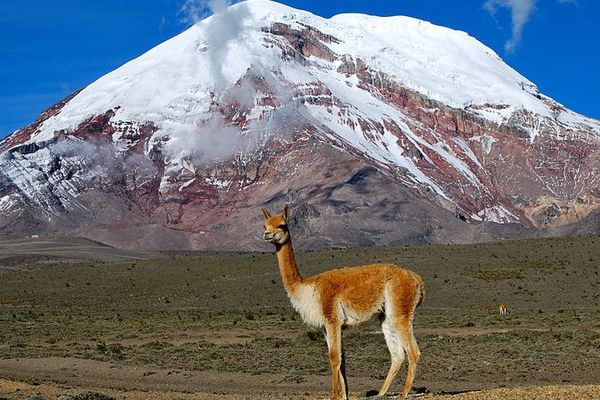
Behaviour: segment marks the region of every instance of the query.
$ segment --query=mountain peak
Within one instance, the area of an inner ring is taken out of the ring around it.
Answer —
[[[327,19],[274,2],[263,0],[253,0],[239,3],[202,21],[180,34],[101,78],[87,87],[54,118],[45,122],[34,138],[45,140],[53,136],[55,131],[72,129],[83,120],[119,105],[117,117],[126,120],[137,120],[152,113],[159,129],[191,129],[195,123],[189,116],[202,114],[213,100],[236,83],[251,67],[281,76],[283,80],[293,82],[300,80],[307,82],[317,77],[318,71],[300,72],[282,57],[282,48],[277,45],[277,37],[268,32],[272,24],[285,24],[298,31],[307,26],[337,40],[323,44],[325,50],[337,55],[331,60],[315,60],[314,69],[327,69],[336,81],[345,85],[343,75],[333,76],[346,57],[363,60],[372,68],[382,72],[401,85],[454,108],[469,108],[480,116],[498,124],[504,123],[515,111],[524,110],[543,117],[556,117],[566,124],[598,125],[590,120],[578,117],[557,103],[540,94],[536,86],[504,63],[493,51],[465,33],[407,17],[379,17],[357,14],[343,14]],[[168,126],[173,120],[182,126]],[[531,132],[532,139],[537,132]]]

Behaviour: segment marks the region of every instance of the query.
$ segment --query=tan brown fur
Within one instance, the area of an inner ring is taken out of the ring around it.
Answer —
[[[266,210],[262,209],[266,220],[265,224],[264,239],[276,246],[278,262],[283,284],[293,306],[307,324],[324,329],[327,341],[332,372],[332,399],[337,400],[340,394],[344,400],[348,398],[342,342],[342,328],[370,320],[373,316],[379,316],[382,321],[382,329],[391,355],[392,363],[387,377],[380,391],[379,396],[386,394],[404,359],[405,352],[409,360],[407,376],[401,398],[406,398],[411,388],[420,354],[413,332],[412,323],[416,307],[422,302],[425,293],[423,281],[418,274],[391,264],[375,264],[331,270],[303,279],[298,270],[294,255],[290,234],[288,229],[289,211],[287,204],[282,215],[272,215]]]

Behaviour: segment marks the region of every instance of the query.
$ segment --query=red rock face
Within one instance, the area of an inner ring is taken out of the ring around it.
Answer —
[[[307,66],[314,58],[339,63],[336,72],[357,78],[359,88],[402,113],[403,121],[386,118],[375,120],[357,114],[324,83],[317,80],[309,83],[279,82],[302,107],[320,109],[362,134],[370,142],[386,147],[391,143],[380,143],[381,136],[390,132],[405,157],[432,183],[426,186],[401,165],[375,158],[317,120],[306,118],[288,118],[282,124],[270,126],[259,146],[236,152],[230,159],[178,166],[175,170],[164,149],[169,138],[158,139],[153,136],[160,129],[151,121],[124,121],[115,119],[120,105],[85,120],[72,131],[57,133],[51,143],[25,145],[45,120],[58,113],[71,96],[41,114],[35,123],[18,131],[0,143],[0,150],[8,154],[7,165],[19,173],[0,173],[0,201],[8,211],[40,221],[37,229],[51,233],[71,232],[123,247],[222,249],[260,249],[260,208],[266,204],[275,210],[286,202],[293,204],[300,234],[309,247],[366,245],[418,241],[475,241],[520,235],[581,221],[600,207],[600,141],[596,133],[583,129],[576,132],[555,120],[542,120],[523,111],[499,126],[465,109],[452,108],[398,84],[383,72],[371,68],[366,61],[332,51],[328,45],[340,41],[307,25],[297,29],[279,22],[264,30],[267,44],[281,48],[281,57]],[[211,103],[211,111],[225,126],[238,128],[243,134],[286,106],[278,88],[255,69],[251,68],[230,90]],[[41,197],[30,196],[13,180],[27,174],[35,184],[44,188]],[[85,157],[63,152],[59,144],[87,143]],[[15,216],[0,222],[5,232],[18,232]],[[253,92],[253,102],[241,101],[235,94],[239,89]],[[504,110],[508,105],[486,104],[478,107]],[[520,224],[501,227],[483,222],[488,221]],[[529,129],[537,128],[538,136],[530,140]],[[18,155],[40,153],[39,160]]]
[[[60,112],[66,103],[78,94],[82,90],[79,90],[70,95],[58,103],[43,111],[36,119],[34,123],[24,128],[18,130],[14,132],[9,136],[1,141],[0,142],[0,153],[19,145],[29,141],[31,137],[38,129],[44,121]]]
[[[339,43],[338,39],[322,32],[310,26],[299,23],[303,26],[303,30],[297,30],[286,24],[277,22],[272,24],[269,29],[263,29],[263,32],[268,33],[276,37],[282,38],[287,42],[288,46],[282,49],[284,58],[288,58],[306,62],[308,57],[313,56],[332,62],[337,59],[337,55],[325,45],[329,43]]]

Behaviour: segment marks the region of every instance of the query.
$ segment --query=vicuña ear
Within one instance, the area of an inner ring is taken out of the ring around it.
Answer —
[[[270,212],[268,211],[264,208],[262,209],[261,210],[266,219],[269,219],[271,216]]]
[[[286,221],[289,221],[289,207],[287,203],[284,208],[284,211],[283,216]]]

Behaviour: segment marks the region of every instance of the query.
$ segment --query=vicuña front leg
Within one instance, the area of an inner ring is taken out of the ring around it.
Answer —
[[[331,400],[338,400],[340,392],[343,400],[347,400],[347,389],[345,375],[342,366],[342,351],[341,328],[338,324],[328,324],[326,327],[326,336],[329,352],[329,357],[331,365],[332,389]]]
[[[342,396],[343,400],[348,398],[348,386],[346,372],[346,357],[345,350],[343,345],[343,341],[342,339],[341,348],[341,352],[342,360],[341,358],[340,379]]]

